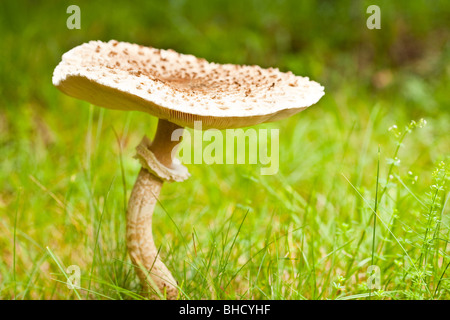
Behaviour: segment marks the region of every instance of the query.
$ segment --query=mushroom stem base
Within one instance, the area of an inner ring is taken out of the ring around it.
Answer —
[[[130,197],[127,213],[127,243],[129,254],[143,286],[144,291],[152,298],[161,298],[174,299],[177,297],[178,291],[176,287],[177,283],[170,272],[161,260],[154,242],[152,232],[152,219],[155,206],[163,184],[162,180],[146,170],[142,168],[140,171]]]

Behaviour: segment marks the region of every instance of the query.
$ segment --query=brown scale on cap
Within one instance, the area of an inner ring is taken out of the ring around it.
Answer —
[[[109,42],[92,41],[81,45],[64,54],[61,62],[54,71],[53,82],[64,93],[106,108],[126,110],[137,110],[147,112],[162,119],[166,119],[183,127],[193,127],[193,122],[197,120],[203,121],[203,128],[232,128],[248,126],[268,121],[278,120],[296,113],[317,102],[324,94],[323,87],[307,78],[294,75],[290,72],[284,73],[275,68],[264,69],[258,66],[223,64],[211,63],[203,59],[169,50],[157,49],[113,40]]]

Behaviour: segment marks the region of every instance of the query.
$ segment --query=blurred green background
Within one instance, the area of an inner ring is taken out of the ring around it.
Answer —
[[[120,40],[192,54],[217,63],[258,64],[309,77],[325,86],[325,95],[318,104],[287,120],[258,127],[280,129],[280,174],[261,178],[258,166],[190,165],[191,179],[183,183],[166,185],[156,212],[155,238],[168,265],[185,290],[184,298],[266,298],[277,299],[366,298],[375,296],[364,287],[367,267],[372,257],[381,268],[382,286],[375,298],[448,298],[448,192],[445,185],[449,153],[450,2],[444,0],[424,1],[274,1],[172,1],[1,1],[0,12],[0,298],[51,299],[78,298],[65,284],[61,266],[78,265],[82,268],[82,298],[137,298],[135,276],[127,261],[124,239],[124,207],[139,167],[133,157],[134,149],[144,134],[152,137],[157,119],[141,113],[104,110],[64,95],[51,85],[52,72],[64,52],[88,40]],[[81,30],[66,29],[67,7],[73,3],[81,7]],[[368,30],[366,8],[373,3],[381,7],[381,30]],[[384,191],[379,199],[380,214],[388,224],[371,225],[376,187]],[[426,119],[426,126],[403,135],[411,120]],[[380,148],[380,173],[377,185],[378,148]]]

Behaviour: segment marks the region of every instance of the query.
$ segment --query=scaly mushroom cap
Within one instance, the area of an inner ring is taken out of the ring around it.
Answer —
[[[215,128],[220,129],[244,127],[285,118],[303,110],[317,102],[324,94],[324,88],[319,84],[304,77],[296,76],[289,72],[285,73],[273,68],[264,69],[258,66],[209,63],[203,59],[169,50],[158,49],[112,40],[107,43],[99,41],[91,41],[76,47],[64,54],[61,61],[54,71],[53,84],[66,94],[105,108],[124,110],[136,110],[146,112],[184,127],[194,127],[194,121],[202,121],[202,129]]]

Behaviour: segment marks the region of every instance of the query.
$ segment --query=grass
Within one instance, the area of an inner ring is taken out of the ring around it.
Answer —
[[[104,9],[105,2],[81,2],[82,30],[66,30],[66,4],[11,2],[0,3],[0,33],[2,37],[0,65],[0,299],[143,299],[126,251],[125,236],[125,207],[140,165],[133,159],[134,149],[144,135],[153,136],[157,119],[146,114],[105,110],[65,96],[51,85],[51,75],[63,52],[84,41],[113,38],[195,54],[213,61],[275,66],[311,77],[325,86],[326,95],[316,106],[285,120],[255,127],[280,129],[280,170],[276,176],[261,176],[259,165],[188,165],[192,177],[183,183],[165,184],[154,217],[154,236],[162,258],[179,282],[184,299],[450,299],[449,151],[448,124],[450,119],[448,93],[450,52],[447,23],[450,9],[446,1],[437,1],[432,9],[425,1],[381,3],[382,29],[374,32],[365,28],[365,7],[374,3],[343,1],[337,4],[320,1],[299,2],[293,1],[203,2],[199,5],[175,1],[165,4],[148,1],[135,8],[119,1],[113,11]],[[68,266],[78,266],[81,274],[80,288],[68,289]],[[377,272],[380,277],[380,288],[370,287]],[[373,273],[368,272],[370,265],[376,265]]]

